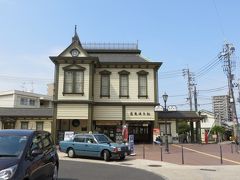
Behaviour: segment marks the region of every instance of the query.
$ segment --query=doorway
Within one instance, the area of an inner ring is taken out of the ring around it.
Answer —
[[[134,136],[134,142],[137,143],[151,143],[152,141],[152,137],[153,123],[151,122],[128,122],[128,126],[129,134],[133,134]]]

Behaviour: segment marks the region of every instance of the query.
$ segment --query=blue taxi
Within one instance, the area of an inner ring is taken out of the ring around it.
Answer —
[[[68,157],[72,158],[76,156],[99,157],[97,158],[99,158],[105,159],[103,160],[108,161],[111,159],[116,159],[124,160],[126,155],[130,155],[129,154],[128,146],[122,143],[122,144],[115,143],[109,138],[106,135],[102,134],[77,134],[75,135],[74,135],[73,139],[66,141],[60,141],[59,144],[59,148],[61,152],[67,153]]]

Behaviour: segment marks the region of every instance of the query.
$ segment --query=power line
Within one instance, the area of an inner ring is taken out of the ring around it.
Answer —
[[[173,74],[177,74],[182,72],[182,70],[174,70],[172,71],[160,72],[160,74],[165,75]]]
[[[173,75],[171,76],[160,77],[157,79],[162,79],[175,78],[180,77],[182,75],[175,76],[177,75]]]
[[[206,103],[202,104],[198,104],[201,106],[208,105],[212,105],[212,103]]]
[[[181,70],[174,70],[174,71],[160,72],[159,73],[160,77],[159,75],[159,79],[175,78],[178,76],[180,77],[182,72]]]
[[[6,80],[17,81],[21,80],[24,81],[32,81],[30,82],[35,81],[40,81],[49,82],[53,82],[53,79],[41,78],[37,78],[33,77],[35,78],[26,77],[12,76],[4,75],[0,75],[0,79]]]
[[[217,67],[218,63],[219,65],[221,61],[222,60],[216,59],[214,61],[207,64],[201,68],[199,72],[196,73],[196,78],[199,78],[208,73],[208,72],[216,67]]]
[[[218,56],[214,57],[212,61],[209,62],[200,68],[199,69],[196,74],[199,74],[200,73],[212,64],[216,62],[217,59],[218,61]]]
[[[190,104],[187,103],[184,103],[180,104],[176,104],[176,106],[186,106]]]
[[[229,86],[224,86],[220,87],[211,89],[199,90],[197,91],[202,92],[214,92],[221,91],[229,88],[227,87]]]
[[[209,98],[205,97],[198,96],[199,99],[210,100],[212,100],[212,98],[208,97]]]
[[[173,95],[168,97],[179,97],[188,96],[188,94],[183,94],[181,95]]]

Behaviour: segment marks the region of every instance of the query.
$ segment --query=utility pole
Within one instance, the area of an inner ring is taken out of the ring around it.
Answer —
[[[238,97],[236,101],[239,103],[240,103],[240,79],[238,79],[238,81],[234,83],[233,82],[233,87],[236,88],[238,88]]]
[[[190,72],[189,69],[183,69],[183,75],[184,77],[187,76],[188,84],[188,98],[190,107],[190,111],[191,111],[193,110],[192,105],[192,89],[194,84],[194,80],[193,73]]]
[[[198,110],[197,97],[196,84],[194,86],[194,98],[195,110],[197,113]]]
[[[231,61],[231,57],[233,54],[235,50],[235,47],[231,44],[226,43],[223,47],[223,49],[219,56],[219,59],[223,60],[224,63],[223,68],[224,71],[227,76],[228,82],[228,87],[229,91],[228,91],[230,111],[231,115],[231,120],[233,123],[233,127],[234,137],[238,137],[239,136],[238,125],[239,125],[237,116],[235,103],[233,87],[233,80],[234,76],[232,73],[232,68],[233,62]]]

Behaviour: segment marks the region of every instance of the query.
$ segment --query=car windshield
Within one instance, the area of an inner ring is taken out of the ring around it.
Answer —
[[[100,135],[94,135],[96,139],[99,143],[110,143],[113,141],[111,139],[106,136],[102,134],[98,134]]]
[[[23,136],[9,135],[2,135],[4,136],[0,136],[0,158],[3,157],[20,157],[26,145],[27,140],[27,136]]]

